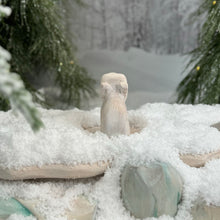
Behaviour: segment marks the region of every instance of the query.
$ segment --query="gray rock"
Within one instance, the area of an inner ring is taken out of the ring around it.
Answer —
[[[220,132],[220,122],[212,125],[210,126],[213,127],[219,130]]]
[[[131,213],[131,214],[137,218],[158,217],[165,214],[166,215],[175,216],[177,212],[177,207],[181,200],[183,183],[182,179],[180,175],[171,165],[164,163],[156,162],[152,163],[147,167],[142,166],[138,167],[126,166],[123,171],[121,178],[121,186],[122,198],[124,205]]]

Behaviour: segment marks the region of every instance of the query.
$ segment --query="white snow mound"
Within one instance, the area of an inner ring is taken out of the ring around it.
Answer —
[[[203,200],[208,204],[220,206],[220,190],[219,186],[220,178],[219,172],[220,168],[220,160],[212,160],[204,167],[199,169],[190,167],[182,162],[179,158],[179,153],[206,153],[220,149],[220,132],[216,129],[209,126],[220,121],[220,105],[213,106],[201,105],[194,106],[190,105],[174,105],[160,104],[147,104],[134,111],[129,111],[130,120],[140,125],[147,121],[146,127],[140,133],[136,133],[129,136],[122,136],[110,138],[100,132],[93,134],[84,130],[81,126],[95,126],[99,125],[100,108],[88,112],[75,109],[68,111],[47,110],[39,109],[46,127],[35,135],[21,116],[15,117],[11,111],[6,113],[0,112],[0,167],[17,168],[24,166],[35,165],[40,166],[44,164],[53,163],[73,164],[80,163],[90,163],[102,160],[110,160],[114,158],[111,168],[108,169],[103,177],[90,180],[82,180],[38,182],[18,182],[0,181],[0,197],[16,197],[28,199],[38,199],[42,201],[38,211],[48,220],[61,219],[62,213],[75,196],[82,194],[87,195],[89,199],[97,201],[98,206],[97,213],[97,220],[134,220],[123,206],[120,196],[120,177],[123,166],[128,163],[132,165],[147,164],[151,161],[157,160],[169,163],[178,170],[184,181],[183,198],[178,210],[175,220],[191,220],[189,212],[195,199]],[[174,218],[163,216],[158,220],[173,220]],[[152,220],[155,218],[147,218]]]
[[[83,111],[76,109],[67,111],[39,109],[45,126],[39,133],[34,134],[22,116],[15,116],[12,111],[6,112],[0,112],[0,166],[7,168],[19,168],[25,166],[50,164],[54,163],[59,164],[68,164],[91,163],[99,161],[106,161],[112,158],[131,151],[131,155],[156,159],[160,153],[164,151],[169,155],[174,152],[187,153],[205,153],[220,149],[220,134],[216,129],[209,126],[211,124],[220,121],[220,106],[215,107],[199,105],[198,106],[184,105],[154,104],[148,104],[135,111],[129,111],[129,115],[130,121],[140,127],[147,122],[147,125],[140,134],[136,133],[129,136],[122,136],[109,139],[105,134],[98,132],[91,134],[82,128],[87,127],[99,126],[100,122],[100,109],[97,108],[91,111]]]

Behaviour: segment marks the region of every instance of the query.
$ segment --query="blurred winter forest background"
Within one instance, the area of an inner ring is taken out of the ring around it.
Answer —
[[[2,65],[2,75],[0,92],[0,110],[7,110],[12,106],[17,106],[26,113],[24,105],[18,101],[18,93],[22,97],[24,87],[31,93],[34,101],[49,108],[66,109],[76,107],[84,109],[90,109],[101,105],[101,99],[99,95],[99,80],[104,73],[113,72],[123,73],[127,76],[129,87],[129,93],[127,103],[128,109],[134,109],[148,102],[164,102],[173,103],[178,100],[178,94],[184,93],[181,102],[193,103],[198,100],[185,100],[188,96],[188,87],[186,92],[180,87],[180,91],[176,92],[177,87],[181,81],[188,73],[185,68],[190,59],[189,52],[199,46],[200,33],[206,20],[208,10],[216,4],[209,4],[209,0],[94,0],[20,0],[16,1],[10,0],[0,0],[0,43],[2,52],[0,58]],[[208,5],[203,13],[198,13],[202,1]],[[22,90],[18,90],[17,81],[19,81]],[[8,75],[14,71],[17,75]],[[216,33],[214,27],[211,33]],[[195,11],[197,16],[192,17]],[[193,90],[191,95],[195,97]]]
[[[200,7],[201,0],[113,0],[109,1],[105,0],[83,0],[83,7],[70,0],[65,0],[63,5],[64,9],[66,31],[70,34],[72,42],[77,45],[78,49],[77,56],[81,65],[87,68],[88,72],[98,81],[103,73],[110,72],[119,72],[123,73],[127,76],[129,85],[129,94],[127,104],[129,108],[136,108],[147,102],[175,102],[176,98],[175,91],[176,87],[183,77],[183,72],[187,59],[184,55],[191,51],[197,47],[198,37],[204,18],[202,17],[196,20],[191,18],[193,13]],[[101,104],[99,99],[94,99],[82,107],[87,108],[94,107]]]
[[[70,0],[64,1],[66,17],[66,26],[67,30],[72,30],[75,35],[77,44],[79,48],[84,50],[93,49],[126,50],[132,47],[136,47],[148,52],[153,52],[159,54],[182,54],[191,51],[197,44],[197,37],[201,27],[201,22],[193,22],[189,19],[193,11],[194,13],[199,6],[202,0],[113,0],[109,1],[105,0],[83,0],[85,7],[76,6],[74,2]]]

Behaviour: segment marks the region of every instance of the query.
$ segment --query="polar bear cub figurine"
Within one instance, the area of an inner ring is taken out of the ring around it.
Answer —
[[[103,103],[101,109],[101,131],[109,136],[114,136],[122,134],[127,135],[131,134],[130,133],[130,129],[127,110],[125,102],[127,98],[128,91],[128,87],[127,80],[125,76],[125,75],[117,73],[107,73],[102,76],[101,83]]]

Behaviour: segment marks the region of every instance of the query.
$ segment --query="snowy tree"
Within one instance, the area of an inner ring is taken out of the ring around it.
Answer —
[[[61,19],[62,9],[60,6],[59,1],[53,0],[23,1],[25,0],[4,0],[2,3],[11,7],[12,13],[10,17],[3,19],[0,25],[0,44],[11,53],[12,57],[11,62],[11,70],[17,72],[20,76],[25,84],[26,88],[31,92],[35,99],[35,101],[41,101],[36,94],[37,87],[33,79],[38,80],[38,78],[43,77],[47,74],[52,80],[52,86],[56,86],[60,91],[60,98],[65,103],[70,104],[73,106],[80,106],[80,102],[83,98],[87,98],[95,94],[93,86],[95,82],[88,74],[86,70],[78,64],[74,54],[75,52],[74,48],[66,34],[64,24]],[[47,86],[51,86],[44,82]],[[79,2],[79,0],[74,1]]]
[[[195,15],[202,16],[206,15],[206,20],[202,28],[199,39],[199,43],[197,48],[191,52],[191,59],[188,65],[189,71],[188,75],[182,80],[177,89],[178,95],[178,102],[183,103],[205,103],[207,104],[220,103],[220,43],[220,1],[211,1],[203,0],[202,4]]]
[[[141,48],[145,50],[148,50],[148,45],[150,38],[149,17],[148,18],[149,12],[149,6],[148,8],[149,3],[148,1],[132,0],[124,2],[124,11],[123,15],[126,28],[126,35],[125,33],[126,39],[126,44],[125,48],[128,48],[133,46],[139,48]]]
[[[8,62],[9,61],[11,57],[9,52],[4,49],[0,46],[0,94],[7,98],[9,98],[12,108],[21,112],[29,123],[34,131],[37,131],[43,124],[39,117],[38,111],[35,107],[34,103],[32,101],[32,97],[30,93],[25,89],[23,82],[18,74],[10,72],[10,66]],[[9,7],[3,7],[0,1],[0,23],[1,21],[1,17],[2,17],[6,15],[10,16],[11,10]]]
[[[107,1],[105,0],[96,0],[92,1],[88,0],[83,0],[83,1],[87,7],[75,9],[74,12],[70,13],[75,24],[72,25],[72,28],[79,38],[79,47],[83,49],[94,49],[98,48],[105,49],[123,49],[127,50],[131,47],[137,47],[147,51],[153,51],[157,53],[173,54],[176,53],[184,53],[189,51],[197,46],[197,38],[200,28],[200,21],[196,22],[193,26],[190,23],[190,13],[198,8],[199,0],[189,1],[191,0],[116,0]]]

